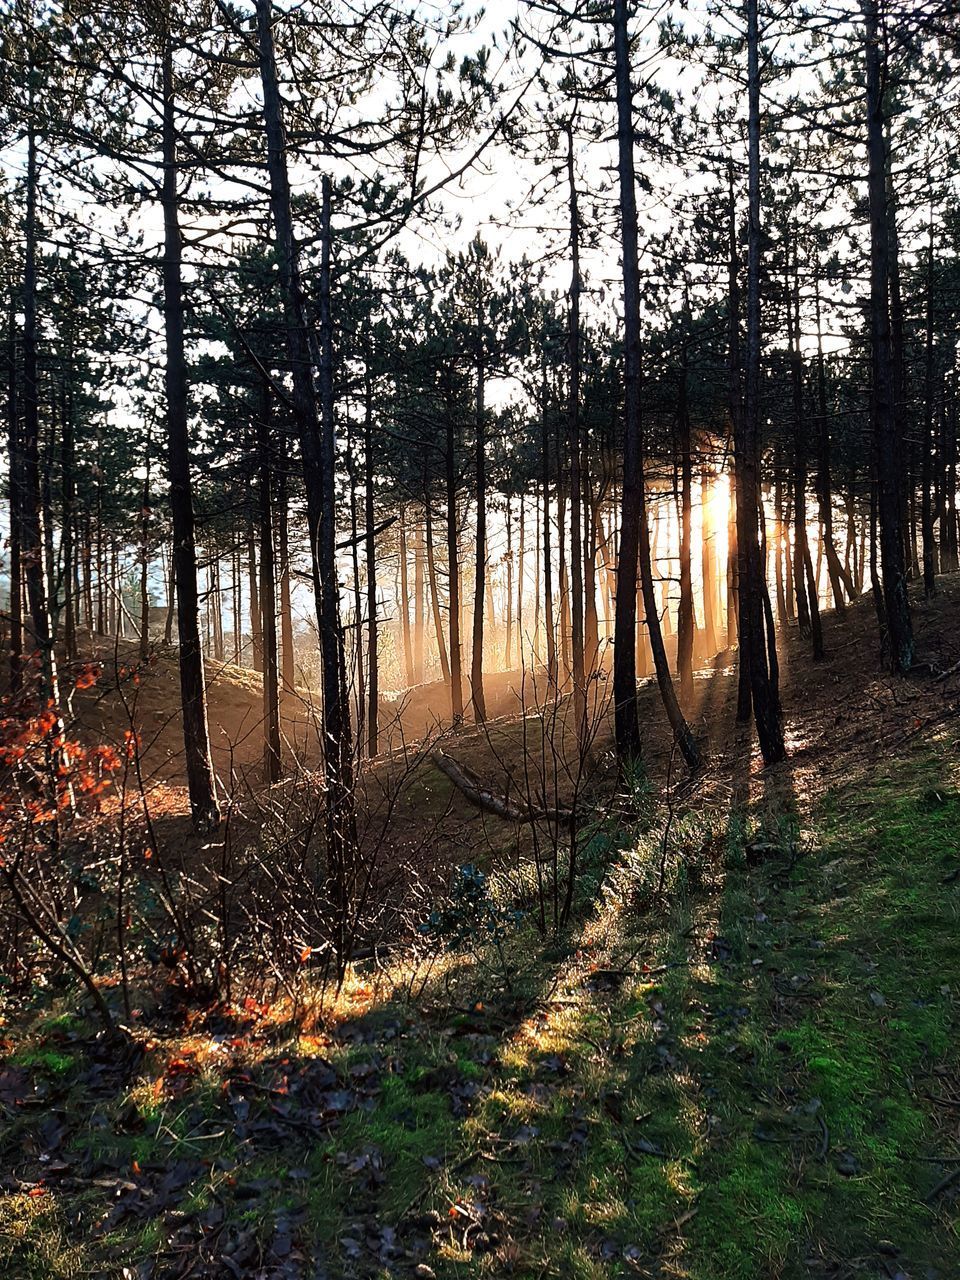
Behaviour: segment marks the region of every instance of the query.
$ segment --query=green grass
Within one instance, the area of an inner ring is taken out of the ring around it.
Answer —
[[[960,859],[960,763],[954,742],[938,739],[843,784],[801,815],[790,796],[727,815],[725,833],[700,815],[679,825],[696,875],[674,876],[672,909],[663,917],[620,915],[606,933],[602,918],[525,968],[511,993],[496,992],[489,972],[460,971],[450,992],[438,987],[397,1037],[352,1045],[332,1041],[326,1054],[346,1079],[372,1065],[379,1079],[374,1104],[346,1113],[322,1137],[292,1135],[282,1150],[260,1150],[255,1141],[196,1141],[198,1119],[214,1131],[225,1114],[219,1078],[212,1067],[177,1100],[138,1097],[143,1128],[131,1134],[114,1123],[128,1099],[103,1104],[103,1121],[78,1138],[77,1152],[141,1165],[204,1152],[212,1171],[182,1192],[184,1212],[223,1202],[230,1222],[268,1236],[277,1212],[301,1210],[299,1246],[317,1257],[337,1258],[337,1242],[357,1221],[392,1228],[431,1211],[433,1227],[414,1228],[423,1259],[443,1278],[558,1275],[599,1280],[656,1270],[688,1280],[802,1280],[810,1255],[879,1274],[889,1257],[907,1274],[955,1273],[957,1221],[949,1196],[926,1203],[958,1146],[928,1096],[957,1086],[957,1002],[960,997],[960,884],[949,875]],[[0,1200],[0,1270],[6,1277],[119,1275],[119,1252],[129,1261],[162,1249],[163,1232],[157,1222],[123,1222],[107,1243],[76,1231],[103,1210],[94,1191],[59,1198],[54,1191],[36,1202],[17,1195]],[[54,1039],[77,1028],[47,1020],[13,1052],[12,1061],[70,1089],[75,1057]],[[761,831],[784,850],[800,849],[751,868],[742,854],[746,837]],[[636,956],[613,987],[591,988],[592,972]],[[255,1204],[236,1198],[240,1182],[265,1186]],[[620,887],[646,874],[640,866],[621,870]],[[414,1264],[395,1260],[390,1274],[409,1275]],[[611,858],[626,842],[603,839]]]

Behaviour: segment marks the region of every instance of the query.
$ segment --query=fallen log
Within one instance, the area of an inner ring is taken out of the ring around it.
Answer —
[[[482,809],[506,820],[521,824],[543,821],[562,826],[571,826],[575,819],[574,812],[566,809],[539,809],[526,805],[519,806],[493,791],[471,771],[438,749],[432,757],[437,766],[472,803]]]

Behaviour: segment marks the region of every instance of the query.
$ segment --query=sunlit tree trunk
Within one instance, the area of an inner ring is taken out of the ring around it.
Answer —
[[[456,480],[455,434],[452,404],[448,401],[446,419],[445,475],[446,483],[446,527],[448,570],[448,611],[451,711],[454,721],[462,720],[464,712],[462,673],[460,571],[458,547]]]
[[[572,672],[575,720],[582,743],[586,730],[586,695],[584,619],[584,544],[582,510],[580,403],[581,389],[580,278],[580,219],[574,160],[573,118],[567,122],[567,167],[571,262],[568,327],[568,423],[570,458],[570,539]]]
[[[444,683],[449,691],[451,680],[451,673],[443,624],[434,546],[431,505],[428,498],[424,508],[425,522],[425,536],[428,582],[441,675]]]
[[[547,678],[550,688],[556,688],[558,681],[558,667],[554,613],[553,560],[551,539],[550,492],[551,471],[550,466],[550,436],[548,424],[548,387],[545,375],[542,382],[541,425],[542,479],[542,553],[543,565],[542,578],[544,599],[544,625],[546,634]],[[540,612],[535,606],[535,637]],[[535,577],[539,585],[541,576],[538,570]]]
[[[276,573],[273,532],[273,465],[270,420],[271,401],[269,388],[264,384],[261,388],[257,428],[260,569],[259,594],[262,623],[263,685],[263,740],[264,779],[270,785],[281,777],[281,751],[276,588]]]
[[[414,609],[413,632],[413,677],[415,685],[424,681],[424,594],[425,590],[424,571],[423,529],[421,523],[417,522],[414,528]]]
[[[280,607],[280,631],[282,662],[282,685],[285,690],[293,691],[295,684],[295,661],[291,591],[288,509],[288,453],[285,433],[280,434],[281,445],[277,471],[277,507]]]
[[[474,718],[478,724],[486,720],[486,711],[483,682],[484,626],[484,606],[487,572],[486,445],[486,412],[485,399],[486,371],[484,337],[485,316],[482,303],[478,302],[476,321],[477,329],[475,422],[475,444],[476,522],[475,579],[470,683]]]
[[[717,625],[718,598],[716,532],[712,502],[712,491],[713,477],[705,457],[701,465],[701,567],[704,627],[702,641],[702,653],[704,657],[713,657],[719,648]]]
[[[377,578],[374,487],[373,396],[374,392],[369,353],[365,362],[364,385],[364,430],[365,552],[367,627],[367,754],[373,758],[379,751],[379,676]],[[409,606],[406,578],[407,570],[405,532],[402,527],[401,557],[400,564],[403,577],[402,598],[402,617],[404,636],[404,651],[407,683],[412,684],[412,665],[410,649]],[[404,514],[401,509],[401,527]]]
[[[410,604],[406,507],[401,503],[399,513],[399,566],[400,586],[399,597],[401,644],[403,656],[405,682],[408,687],[415,683],[413,645],[410,622]]]

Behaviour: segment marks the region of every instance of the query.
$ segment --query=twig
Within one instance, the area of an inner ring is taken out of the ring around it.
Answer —
[[[941,1194],[952,1186],[960,1177],[960,1163],[957,1166],[942,1178],[928,1194],[925,1198],[926,1203],[931,1203]]]

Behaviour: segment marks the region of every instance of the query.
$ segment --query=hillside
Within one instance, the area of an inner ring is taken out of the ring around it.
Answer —
[[[704,776],[637,821],[620,804],[592,823],[582,857],[581,913],[557,939],[539,940],[529,920],[504,928],[499,948],[475,934],[459,953],[405,952],[356,966],[336,1002],[320,1005],[305,991],[296,1010],[285,997],[146,1017],[121,1061],[108,1056],[73,1001],[38,993],[30,1014],[7,1015],[0,1085],[3,1167],[0,1269],[5,1276],[284,1277],[642,1276],[713,1280],[956,1276],[960,993],[960,736],[960,582],[954,578],[915,615],[925,669],[907,681],[877,674],[869,601],[828,620],[828,660],[813,667],[796,635],[784,637],[784,690],[791,755],[786,765],[760,771],[746,730],[731,724],[734,674],[721,666],[697,680],[712,725],[726,725]],[[515,866],[517,829],[467,802],[426,755],[404,822],[411,851],[417,824],[433,833],[421,856],[447,867],[477,859],[493,872]],[[523,720],[504,715],[486,737],[470,727],[448,734],[443,748],[503,792],[523,744]],[[240,750],[257,705],[252,680],[226,671],[212,683],[211,715]],[[668,765],[653,690],[646,695],[649,769],[659,791]],[[162,658],[143,680],[142,710],[163,705],[172,671]],[[84,707],[85,724],[112,714],[110,697]],[[608,740],[604,726],[594,747],[601,774]],[[161,755],[169,725],[148,749]]]

